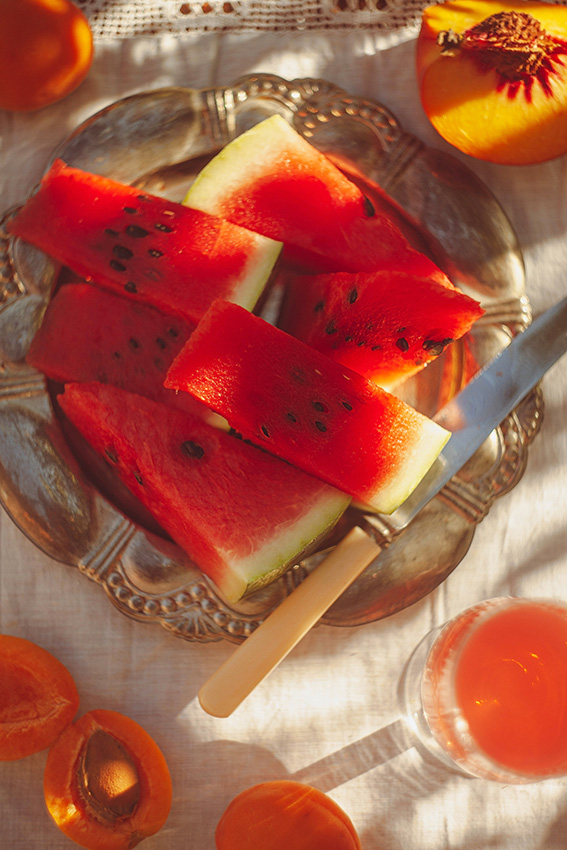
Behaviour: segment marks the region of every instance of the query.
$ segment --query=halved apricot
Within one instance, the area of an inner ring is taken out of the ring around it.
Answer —
[[[274,780],[255,785],[239,793],[230,803],[218,823],[215,836],[217,850],[293,850],[361,850],[360,841],[349,817],[330,797],[312,786],[290,780]]]
[[[92,34],[86,17],[71,0],[0,0],[0,108],[13,111],[29,111],[38,109],[58,101],[73,91],[86,77],[93,59],[93,43]]]
[[[476,158],[502,164],[521,165],[546,161],[567,152],[567,7],[548,3],[517,0],[450,0],[424,9],[417,45],[417,71],[422,105],[430,121],[443,138],[462,152]]]
[[[169,814],[172,798],[172,785],[167,763],[156,742],[140,725],[130,718],[115,711],[93,710],[84,715],[61,735],[49,751],[44,774],[44,794],[47,807],[57,826],[76,843],[90,850],[127,850],[161,829]]]
[[[79,697],[73,678],[65,666],[49,652],[31,641],[11,635],[0,635],[0,761],[16,760],[43,750],[50,746],[58,735],[71,723],[78,709]]]

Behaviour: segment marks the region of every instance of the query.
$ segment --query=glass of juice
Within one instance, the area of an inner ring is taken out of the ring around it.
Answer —
[[[567,774],[567,603],[552,600],[500,597],[478,603],[427,636],[417,648],[409,662],[404,679],[404,696],[406,711],[421,744],[448,765],[472,776],[508,783],[530,783]]]

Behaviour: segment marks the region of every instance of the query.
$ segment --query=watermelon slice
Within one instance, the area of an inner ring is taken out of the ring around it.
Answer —
[[[163,384],[168,368],[191,334],[194,326],[180,317],[164,314],[152,307],[134,302],[86,283],[79,282],[62,285],[49,303],[40,327],[33,339],[27,355],[27,362],[58,383],[97,381],[110,384],[145,396],[159,402],[213,417],[213,413],[194,399],[165,388]]]
[[[206,314],[168,373],[166,386],[191,393],[227,419],[230,425],[251,441],[346,492],[358,501],[385,513],[390,513],[406,498],[427,471],[449,437],[447,431],[379,387],[260,318],[229,302],[216,302]]]
[[[188,206],[206,211],[284,243],[284,257],[290,264],[308,271],[372,271],[382,268],[403,268],[423,276],[432,275],[445,283],[448,279],[427,256],[413,248],[395,220],[396,215],[392,206],[381,201],[377,194],[370,199],[325,156],[306,141],[280,115],[274,115],[256,125],[232,141],[204,167],[189,190],[184,201]]]
[[[44,177],[38,190],[17,213],[8,225],[11,232],[34,245],[87,280],[136,300],[145,302],[183,317],[196,324],[212,301],[219,297],[252,309],[266,286],[281,250],[281,244],[207,214],[78,169],[71,168],[58,159]]]
[[[129,488],[152,513],[160,524],[214,582],[228,601],[233,602],[273,580],[305,550],[332,528],[350,501],[346,495],[297,469],[190,415],[107,385],[95,384],[68,384],[59,399],[64,412],[98,452],[105,455]]]
[[[287,280],[283,304],[278,324],[282,329],[388,390],[402,380],[417,372],[442,353],[449,344],[467,333],[484,311],[477,302],[454,287],[443,286],[432,278],[419,278],[404,271],[385,270],[371,273],[290,276]]]

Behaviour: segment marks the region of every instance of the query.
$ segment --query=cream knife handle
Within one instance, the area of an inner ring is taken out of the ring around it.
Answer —
[[[381,551],[379,545],[359,528],[355,526],[321,563],[252,633],[201,687],[198,696],[202,708],[209,714],[219,717],[228,717],[265,677],[277,666],[318,621],[332,604]]]

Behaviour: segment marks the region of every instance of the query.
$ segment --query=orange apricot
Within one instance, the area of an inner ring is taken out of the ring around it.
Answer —
[[[516,0],[450,0],[424,9],[417,44],[417,70],[421,101],[429,120],[443,138],[462,152],[476,158],[501,164],[522,165],[550,160],[567,152],[567,7],[544,2]]]
[[[115,711],[93,710],[84,715],[58,738],[49,751],[44,773],[44,795],[48,810],[58,827],[76,843],[90,850],[128,850],[161,829],[169,814],[172,798],[172,785],[167,763],[156,742],[140,725],[130,718]]]
[[[311,786],[290,780],[275,780],[255,785],[239,793],[227,807],[217,826],[215,836],[217,850],[301,850],[360,850],[361,844],[350,818],[329,796]]]
[[[65,666],[48,651],[28,640],[10,635],[0,635],[0,761],[16,760],[46,749],[72,721],[78,709],[79,697],[73,678]]]
[[[0,109],[15,111],[32,111],[51,104],[63,98],[77,88],[87,75],[93,59],[93,42],[92,35],[86,16],[69,0],[0,0]]]

